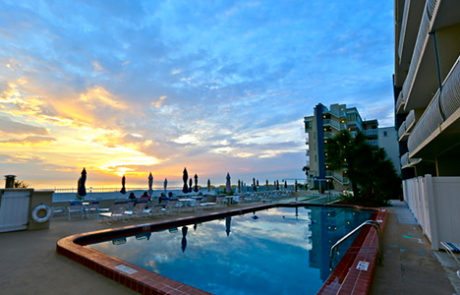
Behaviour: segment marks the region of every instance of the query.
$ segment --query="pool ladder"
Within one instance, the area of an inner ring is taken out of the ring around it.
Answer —
[[[338,247],[355,233],[359,231],[364,227],[368,225],[372,226],[376,231],[378,236],[379,243],[378,254],[378,262],[382,264],[383,256],[383,244],[380,226],[380,223],[374,220],[367,220],[355,228],[336,242],[331,248],[330,250],[329,261],[329,268],[331,272],[333,269],[333,264],[335,256],[335,255],[338,251]]]

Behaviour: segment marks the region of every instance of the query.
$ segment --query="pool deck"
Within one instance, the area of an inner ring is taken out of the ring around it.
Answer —
[[[58,254],[56,250],[56,241],[61,238],[78,233],[113,227],[139,223],[135,220],[128,222],[110,225],[91,219],[77,219],[69,221],[63,218],[52,220],[50,230],[0,233],[0,289],[2,294],[33,294],[37,293],[50,294],[94,294],[137,294],[118,283],[103,276],[84,266]],[[406,206],[401,202],[393,202],[392,206],[388,208],[389,214],[384,236],[384,259],[383,266],[378,266],[374,278],[371,294],[455,294],[455,290],[448,278],[456,282],[447,268],[441,266],[436,257],[445,254],[431,251],[430,247]],[[174,219],[176,216],[164,216],[154,217],[153,220]],[[180,214],[184,217],[194,212]],[[226,208],[219,208],[212,211],[226,210]]]

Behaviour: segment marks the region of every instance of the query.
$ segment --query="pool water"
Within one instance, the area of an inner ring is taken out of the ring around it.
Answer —
[[[329,274],[329,249],[339,238],[370,217],[371,211],[357,211],[347,208],[323,207],[311,207],[285,208],[274,208],[243,215],[237,215],[198,224],[190,224],[162,231],[145,233],[130,237],[121,237],[113,240],[87,246],[112,256],[118,257],[129,262],[172,279],[215,294],[316,294]],[[340,254],[344,254],[351,241],[340,247]]]

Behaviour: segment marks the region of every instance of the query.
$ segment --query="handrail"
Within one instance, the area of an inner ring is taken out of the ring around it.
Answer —
[[[374,220],[367,220],[355,228],[336,242],[331,248],[330,251],[329,264],[329,268],[332,272],[332,266],[336,251],[340,245],[341,244],[355,233],[365,226],[367,225],[371,225],[376,231],[378,236],[379,241],[378,258],[379,263],[381,263],[383,258],[383,244],[381,235],[380,226],[379,222],[378,222]]]

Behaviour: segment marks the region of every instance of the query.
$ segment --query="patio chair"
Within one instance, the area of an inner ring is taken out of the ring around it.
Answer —
[[[133,212],[133,217],[143,217],[151,215],[153,212],[153,211],[152,207],[148,205],[148,201],[146,200],[139,200],[134,206],[132,210]]]
[[[88,203],[85,207],[84,205],[84,212],[86,216],[94,216],[98,217],[100,212],[100,209],[103,209],[101,208],[99,208],[100,202],[98,201],[94,201],[94,200],[92,201],[88,201]]]
[[[115,201],[108,212],[103,212],[99,213],[99,216],[104,218],[110,222],[112,221],[116,221],[120,220],[124,221],[128,218],[133,216],[132,205],[132,203],[127,201]]]
[[[441,244],[444,248],[451,256],[455,261],[459,269],[456,271],[456,275],[460,278],[460,262],[457,256],[460,252],[460,245],[459,243],[447,242],[440,242]]]
[[[81,218],[85,217],[84,216],[84,210],[83,206],[82,201],[70,201],[68,206],[67,209],[68,216],[68,220],[71,220],[71,216],[74,214],[80,215]]]

